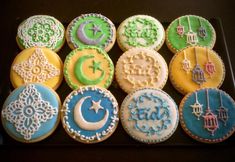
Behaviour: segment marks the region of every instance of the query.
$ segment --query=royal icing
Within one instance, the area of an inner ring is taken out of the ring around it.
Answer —
[[[129,135],[135,139],[142,142],[149,143],[155,143],[164,141],[172,135],[176,128],[178,124],[178,114],[177,107],[173,100],[164,92],[160,90],[154,89],[147,88],[143,89],[140,89],[129,94],[124,100],[121,106],[121,119],[123,126]]]
[[[19,39],[20,43],[25,48],[34,47],[36,46],[41,47],[45,47],[49,48],[53,50],[58,50],[63,43],[64,37],[64,28],[62,24],[57,20],[54,18],[50,16],[42,15],[37,15],[28,18],[19,25],[17,35]]]
[[[85,86],[78,89],[74,91],[68,96],[64,102],[62,111],[62,122],[65,129],[70,136],[75,139],[81,142],[86,143],[93,143],[100,142],[109,137],[113,133],[117,126],[119,120],[118,113],[118,104],[116,100],[112,94],[107,90],[100,88],[94,86],[94,87]]]
[[[5,128],[16,140],[22,141],[35,142],[44,138],[50,134],[55,128],[58,123],[58,110],[60,106],[57,95],[56,96],[54,92],[40,84],[28,84],[21,87],[12,92],[4,104],[2,111],[2,118],[5,120],[3,124]]]

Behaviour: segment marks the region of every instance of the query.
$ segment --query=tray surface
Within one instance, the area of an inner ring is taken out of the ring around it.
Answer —
[[[74,147],[85,146],[89,147],[102,146],[110,146],[115,147],[122,146],[120,147],[135,146],[160,147],[169,146],[196,146],[203,147],[207,145],[196,141],[190,138],[182,129],[179,122],[178,128],[171,138],[166,141],[162,143],[151,145],[150,146],[136,141],[127,135],[127,134],[122,127],[120,121],[118,127],[111,137],[106,140],[102,142],[97,144],[87,145],[77,142],[67,135],[60,122],[58,127],[53,134],[46,139],[40,142],[31,144],[24,144],[16,141],[11,138],[6,133],[0,124],[0,146],[2,147],[21,146],[19,147],[32,146],[40,147],[55,146],[65,146]],[[226,74],[224,82],[220,89],[226,91],[234,100],[235,94],[235,87],[234,78],[231,65],[229,54],[227,49],[222,26],[220,19],[211,19],[209,20],[215,29],[216,33],[216,43],[213,49],[220,55],[225,65],[226,70]],[[15,57],[20,51],[15,41],[15,37],[17,30],[17,26],[21,21],[19,20],[16,25],[12,27],[12,35],[10,35],[8,40],[9,48],[9,59],[5,62],[4,67],[5,71],[3,71],[3,76],[5,76],[0,85],[0,106],[2,107],[4,101],[9,94],[13,89],[13,88],[9,80],[9,70],[12,62]],[[173,98],[178,105],[183,97],[180,93],[175,90],[168,79],[167,83],[163,89],[165,91]],[[119,88],[115,80],[109,88],[118,101],[119,105],[120,105],[127,94]],[[116,42],[114,46],[108,53],[112,60],[115,65],[119,57],[123,53]],[[62,85],[56,90],[63,102],[66,96],[72,91],[69,87],[63,79]],[[158,52],[163,56],[166,61],[168,65],[173,55],[167,47],[165,43]],[[58,54],[64,62],[66,55],[71,51],[66,42],[63,47],[58,53]],[[224,146],[235,146],[235,135],[233,135],[228,139],[223,142],[213,145]],[[163,23],[165,30],[170,23]],[[66,22],[63,26],[67,27]],[[120,24],[116,24],[116,28],[117,26]]]

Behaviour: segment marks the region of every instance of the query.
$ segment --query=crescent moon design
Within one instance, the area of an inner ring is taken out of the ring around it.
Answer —
[[[84,43],[90,45],[96,45],[100,43],[105,36],[105,34],[103,34],[99,37],[96,39],[92,39],[88,38],[85,32],[85,26],[90,23],[94,23],[93,22],[92,20],[88,21],[84,21],[83,23],[81,23],[77,31],[77,37]]]
[[[90,98],[90,96],[88,96],[81,98],[77,104],[75,105],[74,114],[74,119],[77,125],[81,128],[85,130],[97,130],[103,127],[106,123],[108,119],[109,115],[109,110],[108,112],[107,108],[104,116],[103,119],[97,122],[89,122],[85,120],[82,114],[81,109],[83,102],[88,98]]]
[[[76,77],[82,84],[87,85],[95,85],[102,81],[103,80],[105,76],[105,71],[103,70],[99,70],[102,72],[100,77],[99,77],[96,79],[92,80],[86,77],[84,73],[82,68],[83,64],[83,62],[87,60],[88,59],[94,58],[94,56],[92,55],[87,55],[80,57],[77,61],[74,68],[74,73]]]

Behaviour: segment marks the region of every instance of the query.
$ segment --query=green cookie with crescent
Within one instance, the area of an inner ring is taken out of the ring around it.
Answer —
[[[74,50],[66,57],[64,65],[64,76],[67,83],[72,89],[76,89],[82,86],[92,85],[96,85],[104,88],[108,88],[112,82],[114,73],[114,66],[112,61],[106,52],[100,48],[93,46],[87,46],[85,47],[81,47]]]
[[[99,47],[103,49],[107,52],[112,48],[115,42],[116,38],[116,29],[113,23],[106,17],[100,14],[92,13],[88,14],[84,14],[72,20],[68,27],[66,31],[66,39],[71,49],[73,49],[84,46],[85,45],[90,45]]]

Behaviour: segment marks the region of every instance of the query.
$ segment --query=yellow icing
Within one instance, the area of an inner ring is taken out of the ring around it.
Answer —
[[[198,63],[202,69],[203,69],[206,81],[201,86],[195,83],[192,79],[192,70],[194,67],[196,63],[195,55],[194,51],[194,47],[190,47],[185,49],[187,59],[189,60],[191,64],[191,68],[189,73],[185,73],[187,72],[182,68],[182,62],[184,58],[184,54],[183,50],[177,53],[173,58],[170,63],[170,68],[169,66],[170,72],[170,80],[177,90],[184,94],[194,91],[199,88],[210,87],[220,87],[224,79],[225,75],[225,70],[224,65],[220,57],[212,50],[211,50],[204,47],[195,47],[197,52]],[[205,71],[205,65],[208,60],[206,52],[206,48],[208,50],[210,61],[214,63],[216,71],[211,76],[210,78],[209,74]]]
[[[100,77],[102,72],[98,70],[95,71],[95,73],[93,73],[93,69],[89,67],[92,66],[94,59],[96,62],[100,62],[100,66],[102,70],[106,72],[105,73],[104,79],[97,84],[95,85],[99,86],[104,87],[104,86],[109,78],[110,75],[113,75],[110,70],[111,68],[109,62],[108,60],[107,62],[107,56],[100,54],[96,53],[98,52],[97,49],[89,48],[85,48],[82,50],[77,50],[75,54],[71,57],[69,62],[66,66],[68,73],[68,77],[70,78],[70,82],[71,82],[75,85],[80,86],[84,86],[84,84],[80,83],[78,79],[76,77],[74,73],[74,68],[78,59],[83,56],[88,55],[94,55],[94,58],[90,59],[87,59],[83,64],[82,69],[85,76],[89,77],[89,79],[94,80]]]
[[[56,53],[49,49],[45,48],[39,48],[42,49],[44,55],[50,64],[54,65],[59,71],[60,69],[60,74],[51,78],[48,79],[44,82],[42,84],[46,85],[54,89],[57,89],[62,81],[63,77],[63,64],[60,58]],[[15,58],[12,64],[10,72],[10,77],[13,87],[16,88],[22,85],[23,84],[25,84],[22,77],[13,70],[13,66],[17,64],[19,64],[28,60],[38,47],[31,47],[33,48],[28,48],[19,53]]]

